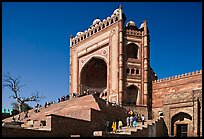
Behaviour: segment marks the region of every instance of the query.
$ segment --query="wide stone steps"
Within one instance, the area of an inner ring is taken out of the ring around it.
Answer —
[[[99,132],[103,132],[104,135],[103,136],[112,137],[128,137],[126,136],[133,137],[148,137],[148,128],[154,124],[154,123],[158,121],[156,120],[146,120],[144,123],[144,125],[142,125],[142,122],[137,122],[137,123],[136,127],[130,127],[124,126],[122,127],[122,131],[118,132],[118,130],[116,133],[112,132],[108,133],[105,133],[105,131],[97,131],[95,132],[96,136],[98,133],[99,137],[100,135],[102,136],[102,133]]]
[[[26,122],[29,120],[44,120],[46,119],[46,115],[53,114],[66,116],[67,113],[67,116],[70,112],[75,111],[79,111],[82,109],[87,109],[91,107],[91,108],[99,110],[99,106],[94,103],[94,98],[92,95],[88,95],[83,97],[75,98],[68,100],[57,103],[56,103],[49,105],[46,109],[44,106],[39,109],[41,111],[37,113],[33,112],[35,111],[35,108],[28,111],[28,118],[24,118],[25,114],[24,112],[18,114],[14,116],[16,119],[17,121],[17,119],[20,114],[20,122]],[[12,117],[10,117],[3,120],[5,122],[10,122],[12,121]]]

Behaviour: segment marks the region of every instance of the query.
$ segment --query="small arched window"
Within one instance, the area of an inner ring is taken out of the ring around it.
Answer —
[[[130,73],[130,69],[128,67],[126,71],[127,73],[128,75]]]
[[[127,47],[127,58],[133,58],[138,59],[138,51],[139,47],[135,44],[131,43],[132,44],[128,44]]]
[[[133,76],[134,72],[134,69],[131,69],[131,73]]]
[[[139,70],[137,68],[136,72],[137,76],[139,74]]]

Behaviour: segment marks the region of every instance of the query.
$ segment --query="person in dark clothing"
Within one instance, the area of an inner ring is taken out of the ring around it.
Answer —
[[[116,117],[116,131],[118,131],[118,123],[119,121]]]
[[[20,116],[19,114],[18,119],[20,122]]]
[[[111,126],[110,121],[107,121],[106,124],[106,132],[109,132],[107,133],[111,132]]]
[[[144,125],[145,120],[145,116],[143,114],[142,116],[142,125]]]
[[[44,106],[46,109],[48,107],[48,103],[46,102]]]
[[[12,120],[13,121],[15,122],[15,119],[13,115]]]
[[[25,114],[24,118],[28,118],[28,111],[23,112],[25,113]]]

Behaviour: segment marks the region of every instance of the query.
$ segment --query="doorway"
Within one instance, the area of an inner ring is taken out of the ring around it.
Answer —
[[[176,127],[176,136],[179,137],[187,137],[187,124],[177,124]]]

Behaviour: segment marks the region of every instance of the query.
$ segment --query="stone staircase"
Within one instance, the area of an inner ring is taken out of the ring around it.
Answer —
[[[51,130],[51,125],[42,126],[41,121],[48,121],[47,116],[48,115],[52,114],[60,116],[66,117],[83,120],[91,122],[91,120],[95,117],[96,120],[98,116],[92,116],[90,112],[90,108],[91,109],[95,110],[105,115],[111,115],[109,116],[117,115],[121,116],[121,113],[125,113],[125,109],[120,107],[117,107],[117,109],[111,105],[107,105],[105,101],[93,95],[88,95],[86,96],[73,98],[68,100],[57,103],[52,104],[47,107],[48,108],[42,107],[40,108],[40,112],[36,113],[33,111],[36,109],[32,109],[28,111],[28,118],[24,118],[25,113],[23,112],[13,116],[17,119],[20,114],[21,119],[18,121],[24,123],[21,125],[25,128],[30,129],[40,129]],[[11,117],[1,120],[6,123],[7,122],[11,122],[12,120],[12,117]],[[109,118],[104,119],[102,115],[102,120],[105,120]]]
[[[29,118],[23,118],[25,114],[22,112],[15,116],[16,120],[20,114],[22,124],[25,129],[41,130],[52,131],[46,134],[46,136],[69,136],[74,135],[87,136],[122,137],[153,137],[157,136],[158,129],[163,127],[161,126],[157,126],[159,120],[146,120],[144,125],[140,122],[138,122],[136,127],[125,127],[127,126],[122,127],[122,132],[112,133],[105,133],[105,124],[107,120],[112,121],[117,119],[121,119],[125,126],[126,116],[127,116],[125,108],[118,106],[112,106],[112,103],[107,104],[105,100],[99,98],[99,97],[92,95],[88,95],[86,96],[78,97],[67,100],[62,102],[56,103],[50,105],[46,108],[44,107],[40,108],[40,112],[36,113],[33,111],[36,109],[29,110]],[[4,119],[1,121],[5,123],[12,121],[12,117],[8,118]],[[42,122],[48,122],[44,125],[40,124]],[[45,136],[44,133],[40,135]],[[29,133],[27,132],[22,132],[23,133]]]
[[[92,95],[88,95],[83,97],[75,98],[57,103],[52,104],[47,107],[48,108],[43,107],[39,108],[40,112],[36,113],[35,112],[34,113],[35,109],[32,109],[28,111],[28,118],[24,118],[25,114],[26,113],[22,112],[14,116],[16,120],[20,114],[20,120],[17,121],[22,122],[25,124],[22,126],[29,128],[33,128],[29,126],[35,123],[35,128],[40,128],[40,121],[45,121],[47,120],[46,115],[55,114],[61,116],[70,117],[80,119],[84,119],[83,117],[77,116],[79,115],[74,116],[74,113],[78,112],[82,110],[89,109],[91,108],[96,110],[100,110],[98,104],[93,101],[94,97]],[[12,117],[11,117],[1,120],[6,123],[6,122],[10,122],[12,121]],[[51,127],[46,127],[49,128]]]
[[[142,122],[138,122],[136,127],[128,127],[126,126],[122,127],[122,131],[114,133],[113,132],[107,133],[104,131],[95,131],[93,134],[96,136],[113,137],[155,137],[156,135],[156,133],[154,132],[152,132],[152,128],[157,124],[160,119],[156,119],[158,120],[146,120],[144,123],[144,125],[142,125]]]

